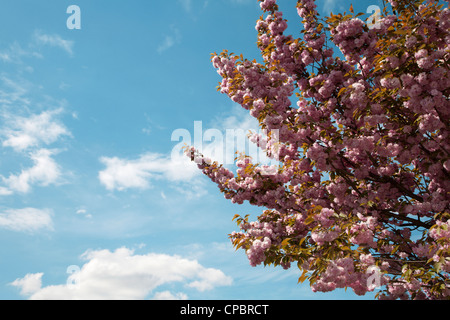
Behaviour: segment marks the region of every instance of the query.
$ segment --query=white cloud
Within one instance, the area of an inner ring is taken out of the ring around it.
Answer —
[[[32,233],[44,229],[53,230],[52,214],[51,210],[47,209],[23,208],[25,209],[11,209],[7,210],[3,213],[0,213],[0,228],[21,232],[25,232]]]
[[[198,199],[203,197],[207,195],[208,193],[207,189],[210,182],[203,180],[198,177],[192,178],[194,179],[177,184],[172,185],[173,190],[175,190],[177,194],[181,194],[187,199]],[[195,169],[199,176],[202,172],[195,166],[194,171]]]
[[[216,285],[218,281],[222,283],[223,284],[231,284],[231,280],[229,277],[228,279],[224,278],[224,274],[221,270],[209,268],[210,269],[204,269],[201,276],[200,280],[193,281],[187,284],[189,285],[187,286],[195,288],[199,291],[203,292],[204,291],[212,290]]]
[[[263,164],[271,164],[271,159],[267,158],[265,151],[259,148],[248,139],[249,132],[263,134],[264,132],[260,129],[258,121],[239,105],[234,104],[230,112],[219,116],[212,122],[212,126],[224,136],[215,137],[215,139],[211,144],[204,143],[203,154],[223,164],[227,165],[234,164],[234,160],[236,156],[236,152],[242,152],[253,158],[253,161]],[[215,143],[218,140],[223,140],[223,145]]]
[[[5,187],[1,187],[0,185],[0,196],[5,196],[13,194],[13,192],[7,188]]]
[[[187,295],[183,293],[179,293],[173,294],[169,291],[165,291],[161,292],[156,292],[152,299],[153,300],[187,300],[188,298],[188,296]]]
[[[142,155],[137,159],[133,160],[123,159],[116,157],[103,157],[99,160],[106,166],[105,170],[99,172],[98,176],[101,183],[109,190],[123,190],[131,188],[146,189],[150,187],[150,180],[163,178],[174,182],[181,181],[188,181],[200,173],[198,169],[187,157],[181,155],[170,157],[154,153],[147,153]]]
[[[19,173],[10,167],[3,167],[0,176],[0,196],[12,195],[16,192],[28,193],[34,185],[45,186],[59,182],[61,175],[61,168],[52,157],[58,152],[55,148],[51,150],[46,147],[54,143],[64,136],[71,136],[70,132],[58,119],[66,102],[62,100],[58,101],[51,96],[46,94],[39,95],[43,88],[41,83],[35,84],[22,77],[24,68],[29,71],[33,68],[24,66],[23,57],[43,57],[35,50],[44,45],[58,46],[71,54],[73,42],[65,40],[58,36],[51,36],[38,32],[34,32],[32,41],[24,47],[16,42],[0,52],[0,60],[17,64],[15,75],[4,73],[0,74],[0,147],[4,148],[3,153],[7,156],[11,153],[10,148],[21,155],[23,160],[32,164],[18,163],[21,167]],[[35,111],[36,105],[40,111]],[[56,109],[55,105],[60,107]]]
[[[12,174],[7,178],[0,176],[0,177],[6,185],[3,190],[15,191],[23,193],[26,193],[30,191],[32,185],[47,186],[51,184],[57,183],[61,175],[60,167],[51,157],[54,152],[46,149],[41,149],[36,152],[32,153],[30,157],[34,163],[34,166],[28,169],[23,170],[20,174],[16,175]]]
[[[212,124],[224,130],[228,129],[232,129],[239,128],[246,130],[244,131],[253,130],[258,130],[259,126],[258,122],[255,118],[250,115],[249,111],[245,110],[241,106],[237,104],[233,104],[231,110],[228,114],[223,114],[215,119]]]
[[[76,212],[77,215],[81,215],[85,217],[90,219],[91,217],[92,219],[92,214],[88,213],[86,209],[80,209],[76,211]]]
[[[126,300],[139,300],[146,299],[159,286],[170,283],[181,283],[189,287],[193,287],[200,291],[213,289],[218,286],[224,286],[231,285],[232,279],[219,270],[204,267],[195,260],[190,260],[177,256],[151,253],[142,255],[136,254],[128,248],[119,248],[113,252],[106,250],[87,251],[82,256],[87,262],[81,267],[79,272],[71,275],[68,279],[66,284],[41,287],[37,290],[35,284],[32,290],[25,290],[26,286],[33,279],[40,278],[39,274],[28,274],[24,278],[15,280],[12,284],[20,288],[22,292],[30,292],[29,298],[36,300],[59,300],[63,299],[72,300],[113,300],[117,299]],[[155,293],[154,298],[187,298],[184,293],[173,294],[166,292]]]
[[[29,83],[27,83],[24,81],[16,81],[5,75],[1,75],[0,78],[2,85],[0,88],[0,105],[3,107],[11,107],[11,106],[15,107],[19,106],[23,108],[25,106],[29,106],[31,103],[30,99],[26,95],[28,92]]]
[[[53,46],[54,47],[58,47],[66,52],[71,56],[73,56],[73,51],[74,41],[64,39],[60,36],[56,34],[52,35],[46,34],[41,33],[40,31],[36,31],[34,34],[34,40],[35,40],[37,44]]]
[[[186,129],[176,129],[172,135],[172,141],[180,141],[173,149],[171,155],[165,155],[154,153],[145,153],[134,159],[127,159],[116,157],[101,157],[99,161],[107,167],[98,174],[99,181],[109,190],[144,189],[150,189],[152,180],[164,179],[173,182],[171,187],[189,198],[205,196],[207,184],[199,178],[202,174],[195,163],[191,161],[188,157],[180,152],[183,144],[192,145],[194,142],[194,147],[206,157],[225,165],[231,165],[235,163],[236,151],[243,152],[252,157],[254,161],[265,165],[270,164],[272,160],[266,157],[265,151],[260,149],[247,138],[249,132],[261,133],[257,121],[240,107],[234,107],[230,113],[222,115],[212,122],[212,128],[203,128],[194,123],[194,130],[193,134]],[[189,181],[189,188],[182,184]],[[201,145],[197,145],[199,140],[203,141]],[[201,135],[201,137],[194,136]]]
[[[39,114],[34,114],[29,117],[13,116],[6,116],[7,120],[7,127],[1,130],[2,134],[5,138],[1,144],[6,147],[11,147],[16,151],[22,151],[32,147],[38,146],[42,143],[48,145],[57,141],[63,135],[69,136],[71,135],[65,126],[54,118],[63,111],[61,108],[56,110],[46,111]]]
[[[3,114],[4,122],[4,126],[0,131],[0,135],[2,138],[2,146],[11,148],[17,152],[27,151],[26,156],[32,161],[33,166],[23,170],[18,174],[11,173],[8,177],[0,175],[0,180],[4,185],[0,187],[0,195],[9,195],[15,192],[28,193],[33,185],[47,186],[58,182],[62,174],[60,167],[52,157],[58,151],[41,148],[42,145],[49,145],[54,143],[63,136],[72,136],[66,127],[55,118],[63,111],[60,107],[59,109],[46,111],[26,117],[13,115],[10,113]]]
[[[24,278],[18,279],[17,279],[10,284],[17,287],[21,289],[20,294],[26,296],[31,295],[40,290],[40,289],[42,285],[42,279],[43,273],[38,273],[34,274],[27,274]]]

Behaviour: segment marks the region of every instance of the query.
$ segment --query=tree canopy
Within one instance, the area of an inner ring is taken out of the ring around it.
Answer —
[[[302,22],[299,37],[286,34],[287,23],[275,0],[259,0],[263,14],[256,24],[258,34],[257,45],[261,52],[262,63],[225,51],[212,54],[212,63],[222,78],[218,90],[240,105],[258,120],[267,135],[250,134],[249,138],[278,162],[271,171],[244,154],[236,158],[237,171],[233,172],[218,162],[207,161],[195,148],[187,148],[186,153],[234,204],[248,203],[265,208],[255,222],[248,217],[234,216],[240,230],[229,234],[233,245],[245,251],[252,267],[260,264],[299,268],[299,282],[309,281],[313,291],[327,292],[340,288],[351,288],[358,296],[377,290],[379,299],[448,299],[450,295],[450,139],[449,135],[450,103],[450,13],[447,2],[412,0],[389,1],[378,15],[376,23],[361,20],[351,6],[348,12],[320,17],[313,0],[298,0],[296,8]]]

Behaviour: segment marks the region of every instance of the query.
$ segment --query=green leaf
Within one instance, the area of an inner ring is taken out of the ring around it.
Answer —
[[[315,221],[314,217],[309,216],[305,221],[304,224],[307,225],[308,225]]]
[[[291,238],[287,238],[283,240],[281,244],[282,247],[288,246],[289,244],[289,240],[290,242]]]
[[[301,246],[304,241],[306,240],[306,237],[304,237],[300,239],[298,246]]]
[[[338,97],[340,97],[347,89],[348,88],[344,87],[340,89],[338,93]]]
[[[307,278],[307,273],[308,271],[306,270],[305,269],[300,277],[299,276],[298,283],[303,283],[308,277]]]

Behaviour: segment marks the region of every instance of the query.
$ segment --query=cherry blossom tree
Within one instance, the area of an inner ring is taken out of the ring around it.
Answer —
[[[264,166],[245,154],[236,158],[236,172],[206,158],[191,146],[184,151],[233,203],[247,203],[265,208],[256,221],[249,221],[250,216],[234,216],[240,230],[229,235],[234,247],[244,249],[252,266],[263,264],[299,269],[299,283],[308,280],[313,291],[327,292],[340,288],[351,288],[359,296],[375,290],[379,299],[450,299],[450,138],[449,134],[450,104],[450,13],[447,2],[412,0],[389,1],[379,14],[376,24],[361,20],[351,6],[349,12],[321,18],[313,0],[298,0],[296,8],[303,26],[300,39],[286,34],[287,23],[275,0],[258,0],[264,13],[255,25],[258,35],[257,45],[262,55],[261,63],[225,51],[212,55],[212,62],[222,79],[218,89],[249,112],[267,132],[266,136],[250,134],[249,139],[279,161],[271,175]],[[271,133],[277,131],[276,140]]]

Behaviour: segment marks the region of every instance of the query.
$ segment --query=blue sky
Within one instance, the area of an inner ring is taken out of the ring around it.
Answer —
[[[254,121],[227,98],[216,91],[219,77],[210,62],[210,53],[227,49],[251,59],[259,59],[254,26],[261,13],[256,0],[225,0],[109,1],[15,0],[0,3],[0,238],[3,244],[0,249],[0,299],[118,299],[359,299],[350,291],[314,295],[307,284],[297,285],[298,271],[250,266],[243,251],[234,251],[227,237],[237,227],[231,220],[236,213],[257,216],[262,208],[234,205],[224,199],[214,184],[200,174],[194,165],[171,155],[180,140],[172,138],[173,132],[188,132],[194,140],[195,121],[201,121],[203,130],[211,129],[225,133],[227,129],[257,129]],[[77,4],[81,11],[81,30],[67,29],[67,7]],[[294,33],[298,22],[294,1],[278,1]],[[350,5],[350,1],[317,1],[321,13],[331,10],[335,13]],[[355,11],[365,12],[368,5],[382,5],[376,1],[355,4]]]

